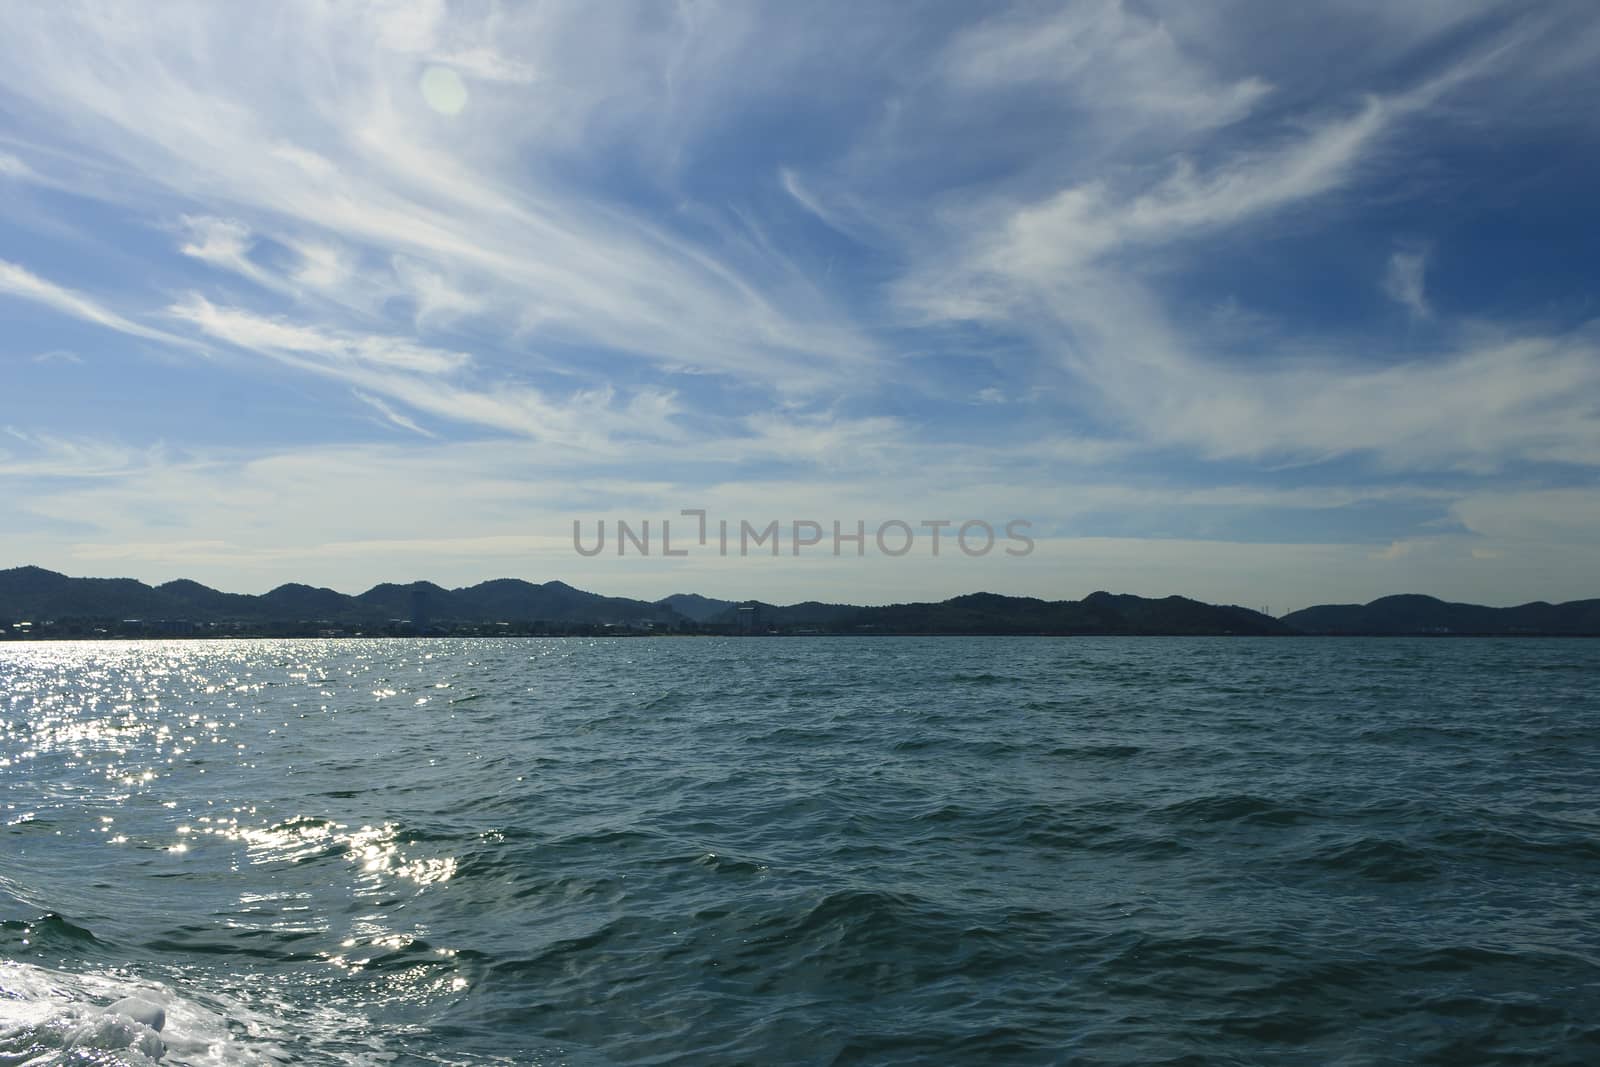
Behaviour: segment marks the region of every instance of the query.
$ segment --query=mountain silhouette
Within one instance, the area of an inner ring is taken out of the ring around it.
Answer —
[[[1311,607],[1285,615],[1283,621],[1301,632],[1313,634],[1378,635],[1417,634],[1513,635],[1521,634],[1576,635],[1600,635],[1600,598],[1553,604],[1542,601],[1504,608],[1449,602],[1421,594],[1403,594],[1383,597],[1366,604],[1324,605]]]
[[[598,628],[740,633],[1326,635],[1508,634],[1600,635],[1600,599],[1499,608],[1447,602],[1417,593],[1385,597],[1364,605],[1320,605],[1278,619],[1240,606],[1208,604],[1178,595],[1156,598],[1096,591],[1078,602],[976,592],[939,601],[867,606],[810,601],[787,605],[719,599],[681,592],[654,602],[595,594],[555,580],[540,584],[503,578],[451,590],[430,582],[383,583],[355,596],[295,582],[259,595],[225,593],[184,578],[153,587],[132,579],[74,578],[31,565],[0,571],[0,626],[30,621],[33,634],[52,622],[66,636],[153,631],[128,627],[129,621],[166,624],[152,632],[188,633],[204,627],[225,627],[230,632],[319,632],[319,628],[366,627],[391,632],[507,632],[469,629],[513,626],[536,632],[589,632]]]

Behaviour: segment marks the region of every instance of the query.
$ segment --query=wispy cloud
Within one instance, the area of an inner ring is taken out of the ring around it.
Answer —
[[[1494,469],[1526,459],[1570,461],[1583,453],[1600,454],[1600,426],[1591,401],[1600,387],[1600,351],[1584,335],[1471,336],[1463,345],[1423,359],[1370,359],[1361,364],[1316,358],[1232,360],[1220,357],[1169,324],[1162,309],[1137,285],[1102,279],[1062,298],[1056,307],[1072,332],[1072,343],[1062,344],[1063,358],[1145,437],[1200,449],[1216,459],[1326,458],[1364,452],[1397,469]]]
[[[1577,6],[1308,4],[1267,33],[1237,7],[1078,3],[900,11],[848,5],[498,6],[290,3],[289,8],[36,6],[13,12],[0,39],[0,182],[28,182],[0,212],[0,298],[29,305],[0,369],[0,419],[15,426],[0,472],[28,522],[101,526],[76,540],[80,559],[182,560],[184,544],[219,568],[289,568],[296,548],[337,574],[367,547],[386,560],[445,558],[465,573],[473,544],[497,561],[566,507],[667,508],[704,501],[739,511],[1033,512],[1055,532],[1028,590],[1065,585],[1087,565],[1136,581],[1174,581],[1186,564],[1256,588],[1249,539],[1275,583],[1310,594],[1294,567],[1320,566],[1340,590],[1412,573],[1460,583],[1553,581],[1529,545],[1571,562],[1587,503],[1560,495],[1600,466],[1600,349],[1579,237],[1593,221],[1575,176],[1596,130],[1577,102],[1600,86],[1600,39]],[[139,339],[140,361],[87,358],[95,373],[42,364],[27,354],[85,350],[63,323]],[[947,579],[910,571],[849,579],[909,596]],[[975,570],[959,579],[997,588],[1013,575]],[[1515,506],[1553,519],[1512,529]],[[1303,541],[1322,527],[1339,532],[1315,551]]]
[[[1214,126],[1240,119],[1271,90],[1261,78],[1221,79],[1183,51],[1164,24],[1114,0],[1096,0],[1071,6],[995,15],[957,37],[946,53],[943,66],[946,76],[963,87],[992,90],[1023,85],[1051,84],[1095,95],[1096,103],[1193,126]]]
[[[188,234],[188,240],[179,247],[182,253],[202,261],[214,267],[236,273],[267,288],[280,288],[279,281],[250,260],[250,253],[254,245],[250,228],[238,220],[207,217],[183,216],[181,222]]]
[[[67,349],[54,349],[34,355],[33,361],[37,363],[57,363],[81,365],[83,361],[79,355]]]
[[[457,50],[445,38],[471,40],[478,31],[355,9],[306,11],[308,37],[284,40],[284,23],[269,22],[241,32],[235,16],[213,11],[183,32],[199,49],[185,58],[172,49],[174,11],[142,23],[108,18],[69,27],[78,39],[69,60],[45,64],[35,50],[69,28],[67,19],[28,19],[9,40],[12,83],[40,115],[70,115],[95,129],[97,151],[173,196],[219,207],[218,216],[271,220],[303,256],[292,281],[314,288],[336,289],[354,274],[354,255],[404,256],[459,291],[461,275],[493,283],[497,307],[522,309],[519,324],[559,339],[583,341],[675,367],[698,368],[754,381],[817,382],[874,358],[872,341],[810,292],[792,306],[786,295],[661,221],[593,201],[583,188],[558,180],[543,168],[508,174],[496,145],[521,143],[536,154],[543,107],[519,119],[510,107],[526,100],[518,71],[538,61],[491,60],[485,43]],[[417,86],[424,60],[449,61],[488,81],[463,115],[446,124],[424,104]],[[186,246],[249,274],[236,234],[214,231],[211,240]],[[391,45],[365,61],[340,45],[372,36]],[[268,72],[259,57],[270,54],[288,65]],[[562,23],[542,47],[559,51]],[[574,101],[549,100],[549,110],[567,110]],[[241,76],[215,80],[222,69]]]
[[[374,408],[384,420],[400,428],[425,437],[436,438],[436,434],[420,426],[411,418],[397,411],[380,398],[355,390],[352,394],[363,402]]]
[[[1365,151],[1390,123],[1394,108],[1374,98],[1351,114],[1327,119],[1270,150],[1248,149],[1203,172],[1181,156],[1165,177],[1137,191],[1121,191],[1100,180],[1064,188],[1041,201],[1014,208],[1002,204],[997,215],[981,209],[970,219],[966,248],[954,271],[940,264],[928,274],[910,276],[901,292],[910,305],[932,314],[959,318],[1010,314],[1016,306],[1080,281],[1081,272],[1122,251],[1180,241],[1220,228],[1249,222],[1328,193],[1347,179]]]
[[[1389,467],[1490,469],[1525,460],[1569,461],[1600,442],[1600,427],[1589,399],[1600,389],[1594,345],[1584,334],[1467,330],[1425,356],[1375,353],[1240,357],[1199,330],[1175,324],[1163,293],[1169,282],[1148,269],[1153,254],[1168,271],[1208,235],[1258,232],[1294,210],[1309,210],[1358,180],[1364,169],[1385,165],[1380,150],[1395,128],[1487,68],[1478,56],[1393,97],[1372,95],[1352,110],[1313,121],[1267,147],[1252,144],[1201,168],[1182,155],[1166,175],[1150,183],[1138,171],[1066,187],[1034,203],[980,205],[962,217],[953,235],[962,253],[907,277],[897,291],[907,307],[934,320],[967,320],[1022,330],[1082,387],[1090,388],[1143,440],[1199,449],[1210,458],[1278,462],[1370,454]],[[1384,290],[1420,318],[1429,316],[1422,253],[1399,252],[1391,260]],[[1425,409],[1412,398],[1429,396]]]
[[[198,294],[191,294],[186,300],[169,308],[170,316],[193,325],[211,337],[252,351],[313,356],[326,361],[331,366],[367,367],[426,375],[445,375],[462,369],[472,361],[470,355],[425,346],[401,337],[331,331],[287,322],[234,308],[217,307]]]
[[[34,172],[22,159],[10,153],[0,152],[0,178],[23,179],[34,177]]]
[[[474,363],[467,353],[434,348],[392,335],[325,330],[234,308],[218,307],[193,293],[184,302],[171,306],[169,313],[215,339],[269,357],[285,365],[344,381],[365,399],[380,396],[420,412],[458,422],[540,439],[561,447],[601,454],[618,454],[630,439],[674,440],[682,434],[672,423],[678,409],[670,392],[637,389],[624,398],[611,388],[573,391],[557,401],[531,386],[505,382],[467,382],[462,376]]]
[[[35,303],[71,317],[118,332],[148,340],[192,348],[192,343],[172,334],[144,326],[113,311],[88,296],[42,278],[17,264],[0,259],[0,295]]]
[[[1414,251],[1396,251],[1391,255],[1383,283],[1384,293],[1405,308],[1416,318],[1429,318],[1432,312],[1426,297],[1425,286],[1426,257],[1423,253]]]
[[[65,479],[98,479],[124,475],[147,466],[162,456],[161,448],[136,450],[101,439],[64,437],[56,434],[32,432],[8,425],[0,428],[0,474],[13,477]]]
[[[410,297],[414,305],[414,321],[419,330],[437,325],[449,325],[461,318],[481,314],[488,310],[489,303],[486,297],[460,286],[440,272],[430,270],[418,262],[398,255],[392,262],[392,268],[402,288]]]

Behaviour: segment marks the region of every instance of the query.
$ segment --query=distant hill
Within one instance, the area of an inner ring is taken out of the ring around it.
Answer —
[[[1230,634],[1251,635],[1286,635],[1293,631],[1268,615],[1240,608],[1210,605],[1178,596],[1155,599],[1097,592],[1080,601],[1052,601],[987,593],[968,594],[935,604],[910,604],[864,609],[857,620],[860,626],[883,630],[918,629],[926,632],[1160,634],[1171,635]]]
[[[1600,598],[1555,604],[1540,601],[1509,608],[1496,608],[1443,601],[1430,596],[1415,594],[1386,596],[1364,605],[1319,605],[1288,614],[1281,621],[1307,634],[1359,634],[1382,635],[1423,634],[1459,634],[1480,635],[1501,634],[1600,635]]]
[[[871,609],[855,605],[839,604],[828,604],[812,601],[780,606],[757,601],[749,601],[731,605],[723,612],[711,618],[711,623],[722,625],[732,625],[737,621],[738,609],[742,606],[753,606],[759,610],[761,625],[783,629],[801,628],[808,629],[846,629],[853,628],[860,613]]]
[[[709,622],[732,611],[736,606],[735,602],[710,598],[692,594],[674,594],[656,602],[658,606],[666,607],[685,617],[701,623]]]
[[[0,621],[14,621],[46,612],[59,615],[96,615],[104,613],[107,605],[115,605],[114,612],[153,613],[170,611],[179,601],[173,596],[131,579],[76,579],[36,567],[26,566],[0,572]]]
[[[683,619],[668,608],[642,601],[587,593],[555,580],[541,585],[510,579],[486,582],[469,588],[447,590],[432,583],[382,584],[356,597],[292,582],[259,596],[223,593],[192,581],[180,580],[154,587],[129,579],[72,578],[33,566],[0,571],[0,623],[47,619],[152,620],[182,619],[198,623],[285,623],[320,621],[336,624],[379,624],[395,620],[411,620],[418,611],[432,623],[544,622],[565,624],[628,625],[640,622],[673,623]]]
[[[70,618],[96,620],[184,620],[194,623],[380,625],[421,615],[429,625],[535,622],[556,625],[635,625],[646,622],[671,628],[740,629],[740,603],[685,592],[654,603],[585,592],[557,580],[539,584],[504,578],[453,591],[427,582],[381,584],[356,596],[291,582],[259,596],[223,593],[187,579],[152,587],[131,579],[76,579],[32,566],[0,571],[0,622]],[[1099,592],[1083,601],[1054,601],[977,592],[936,603],[911,603],[877,607],[809,602],[780,606],[753,602],[757,630],[871,633],[1196,633],[1280,634],[1291,632],[1275,619],[1239,608],[1212,606],[1177,596],[1158,600]]]
[[[1241,608],[1213,606],[1176,596],[1155,600],[1129,595],[1094,594],[1082,601],[1054,601],[976,592],[939,602],[909,603],[870,607],[812,602],[783,606],[751,602],[759,611],[758,627],[782,630],[811,629],[828,632],[920,633],[927,634],[1288,634],[1293,632],[1269,616]],[[738,604],[712,619],[719,624],[737,624]]]
[[[383,583],[355,596],[293,582],[257,596],[221,592],[186,579],[153,587],[132,579],[74,578],[33,566],[0,571],[0,627],[28,620],[45,633],[44,623],[70,621],[76,627],[50,631],[69,635],[215,632],[287,633],[358,627],[368,632],[404,633],[419,621],[431,630],[455,633],[615,632],[612,628],[738,633],[1273,635],[1551,634],[1600,636],[1600,600],[1495,608],[1447,602],[1423,595],[1388,596],[1365,605],[1321,605],[1276,618],[1238,606],[1208,604],[1179,596],[1152,598],[1098,591],[1077,602],[977,592],[940,601],[867,606],[810,601],[788,605],[729,601],[683,592],[652,602],[585,592],[558,580],[540,584],[505,578],[451,590],[429,582]],[[128,627],[126,620],[173,625]]]

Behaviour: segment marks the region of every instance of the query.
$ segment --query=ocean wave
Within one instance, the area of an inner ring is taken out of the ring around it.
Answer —
[[[983,1063],[1593,1063],[1600,943],[1590,888],[1600,876],[1600,835],[1589,782],[1600,751],[1600,702],[1567,671],[1528,672],[1593,657],[1600,644],[1522,642],[1497,647],[1492,671],[1475,661],[1472,642],[1026,641],[843,638],[827,641],[536,641],[253,642],[71,648],[4,667],[17,684],[0,692],[0,1002],[0,1063],[138,1065],[162,1042],[160,1064],[374,1064]],[[168,1018],[157,1030],[105,1009],[129,993],[156,998]]]

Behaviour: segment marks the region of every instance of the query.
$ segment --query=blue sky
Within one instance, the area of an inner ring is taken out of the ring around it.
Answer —
[[[1291,608],[1407,590],[1495,604],[1599,595],[1600,249],[1600,21],[1587,3],[1068,4],[10,4],[0,48],[0,562],[258,592],[293,579],[355,592],[379,580],[562,579],[603,593],[888,601],[993,591],[1073,598],[1101,588]],[[582,558],[572,550],[572,521],[674,519],[687,507],[736,521],[1030,520],[1032,554],[846,556]]]

